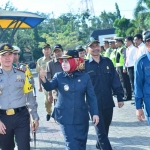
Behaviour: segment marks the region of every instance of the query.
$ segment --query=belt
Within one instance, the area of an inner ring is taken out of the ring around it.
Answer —
[[[0,114],[9,115],[13,115],[25,109],[27,107],[25,106],[22,107],[11,109],[4,110],[0,109]]]

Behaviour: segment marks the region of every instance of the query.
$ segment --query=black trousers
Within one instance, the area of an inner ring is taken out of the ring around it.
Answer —
[[[134,65],[133,67],[129,67],[127,68],[130,80],[132,87],[133,92],[134,90]]]
[[[127,73],[123,73],[123,67],[117,67],[117,72],[118,72],[121,83],[124,90],[124,96],[128,99],[126,100],[131,100],[132,98],[131,84],[130,81],[129,77]]]
[[[108,109],[103,109],[99,110],[99,117],[100,119],[98,125],[95,127],[97,136],[98,137],[97,141],[97,145],[100,145],[101,149],[104,150],[112,150],[112,148],[110,144],[110,142],[108,138],[109,127],[111,123],[113,114],[113,108],[106,108]]]
[[[27,109],[25,109],[19,112],[14,115],[8,116],[9,115],[4,115],[0,114],[0,118],[2,122],[3,122],[6,127],[6,134],[4,135],[0,134],[0,148],[3,150],[14,150],[14,136],[15,136],[18,148],[18,150],[30,150],[30,118],[29,113]]]

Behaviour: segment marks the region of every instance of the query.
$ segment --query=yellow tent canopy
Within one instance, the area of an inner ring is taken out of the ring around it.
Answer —
[[[0,38],[0,42],[3,38],[3,37],[8,29],[12,29],[11,42],[14,35],[18,29],[27,29],[36,27],[36,26],[42,22],[45,18],[44,18],[39,15],[35,13],[28,12],[12,11],[0,10],[0,27],[2,32],[1,33]]]

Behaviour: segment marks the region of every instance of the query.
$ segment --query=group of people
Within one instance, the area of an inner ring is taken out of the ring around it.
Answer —
[[[60,126],[65,142],[66,150],[86,150],[86,144],[88,135],[89,123],[90,118],[91,118],[97,134],[97,139],[96,148],[103,150],[112,150],[112,148],[108,137],[109,131],[109,127],[111,123],[113,115],[113,109],[115,106],[113,99],[114,94],[117,98],[119,108],[123,107],[124,101],[132,99],[132,90],[134,93],[137,117],[141,122],[145,115],[150,124],[150,94],[149,90],[150,78],[150,31],[146,31],[144,35],[136,34],[134,37],[128,36],[124,38],[116,37],[113,39],[104,39],[104,47],[106,50],[102,52],[100,44],[98,39],[91,36],[86,44],[86,48],[80,45],[72,50],[67,50],[64,52],[63,48],[60,44],[56,44],[52,49],[48,43],[43,46],[42,51],[44,56],[37,60],[36,70],[38,74],[38,88],[39,92],[43,91],[45,96],[46,119],[48,122],[52,116]],[[39,117],[37,113],[37,103],[35,100],[36,95],[33,76],[26,74],[27,67],[23,68],[24,65],[18,62],[20,48],[5,43],[0,45],[0,61],[1,65],[0,72],[0,148],[3,150],[14,150],[14,137],[19,150],[30,150],[30,122],[34,131],[37,131]],[[21,140],[23,136],[25,140]],[[53,55],[51,58],[51,51]],[[26,92],[23,90],[26,88]]]

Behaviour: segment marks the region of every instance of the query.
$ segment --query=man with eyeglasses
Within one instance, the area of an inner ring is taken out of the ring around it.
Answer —
[[[139,58],[136,63],[135,68],[135,81],[134,85],[135,91],[135,97],[136,111],[136,115],[139,121],[143,121],[145,117],[146,116],[148,121],[149,127],[150,125],[150,87],[149,89],[150,85],[150,31],[146,31],[144,34],[144,37],[143,37],[145,45],[146,45],[148,52]],[[143,103],[144,105],[144,112],[143,109]],[[145,116],[144,115],[145,113]]]

